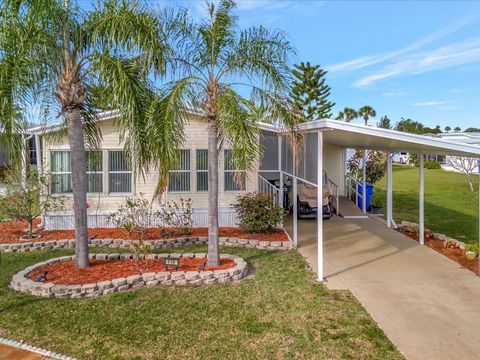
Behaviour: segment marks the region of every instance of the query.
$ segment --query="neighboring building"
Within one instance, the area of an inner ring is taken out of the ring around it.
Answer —
[[[472,146],[480,146],[480,133],[476,132],[471,132],[457,133],[453,132],[451,133],[429,134],[425,136],[440,138],[445,140]],[[438,155],[440,156],[436,156],[431,160],[436,160],[441,164],[443,169],[449,171],[459,171],[448,165],[449,156],[442,156]],[[480,163],[479,165],[478,171],[480,174]]]

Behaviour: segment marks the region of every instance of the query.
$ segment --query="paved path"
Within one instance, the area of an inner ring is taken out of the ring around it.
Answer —
[[[407,359],[437,360],[446,359],[480,359],[480,278],[437,252],[412,240],[374,220],[368,219],[346,219],[335,217],[325,222],[325,271],[328,288],[349,288]],[[299,250],[316,271],[316,221],[302,220],[299,224]]]
[[[51,358],[34,353],[24,350],[12,347],[0,343],[0,360],[45,360]]]

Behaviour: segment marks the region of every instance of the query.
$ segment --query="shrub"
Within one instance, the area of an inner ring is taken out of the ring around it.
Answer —
[[[165,226],[174,228],[182,235],[188,235],[192,233],[193,219],[192,200],[180,198],[180,202],[172,201],[168,202],[164,205],[160,211],[160,216]]]
[[[366,181],[370,184],[374,184],[381,180],[385,176],[386,172],[387,154],[377,151],[368,151],[367,155],[366,168]],[[356,150],[355,154],[349,159],[347,163],[347,167],[350,173],[358,180],[362,180],[363,174],[363,170],[361,166],[364,150]]]
[[[375,191],[372,196],[371,199],[371,203],[370,201],[371,206],[379,208],[383,207],[383,199],[380,193],[376,191]]]
[[[155,217],[159,216],[158,212],[153,209],[151,203],[145,199],[141,192],[139,196],[131,197],[127,197],[124,204],[119,207],[117,211],[113,213],[108,217],[108,221],[111,222],[114,226],[123,230],[131,237],[134,233],[139,235],[142,241],[147,233],[149,227],[154,223]]]
[[[243,231],[251,233],[265,233],[272,232],[278,224],[282,222],[284,215],[284,210],[273,202],[272,195],[261,193],[252,192],[238,197],[236,204],[233,205],[235,209],[240,222],[240,226]]]
[[[46,212],[51,211],[61,211],[64,207],[64,198],[59,196],[53,197],[49,194],[50,176],[47,174],[40,175],[34,167],[27,167],[23,176],[21,169],[16,167],[7,172],[5,178],[5,189],[4,193],[0,198],[0,213],[5,217],[9,217],[16,220],[23,220],[28,222],[28,236],[30,239],[34,237],[33,224],[34,220]]]
[[[478,255],[479,253],[479,244],[477,242],[473,242],[465,245],[465,251],[471,251]]]
[[[446,239],[448,240],[444,240],[443,243],[444,248],[448,248],[455,249],[459,248],[458,242],[456,240],[452,239]]]
[[[436,161],[425,161],[424,164],[424,168],[429,169],[441,169],[441,165]]]

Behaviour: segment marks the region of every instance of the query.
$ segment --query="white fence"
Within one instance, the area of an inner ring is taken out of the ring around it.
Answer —
[[[74,230],[74,218],[73,214],[56,214],[50,213],[45,218],[45,230]],[[88,214],[88,228],[112,228],[115,226],[108,221],[109,212],[101,212],[95,213],[93,212]],[[226,227],[238,226],[238,222],[235,210],[232,208],[223,208],[219,210],[219,226]],[[193,209],[193,227],[208,227],[208,209]],[[155,219],[151,225],[153,227],[157,227],[162,225],[160,219]]]

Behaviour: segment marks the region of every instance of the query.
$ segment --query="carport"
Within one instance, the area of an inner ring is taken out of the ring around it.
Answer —
[[[287,132],[272,126],[262,126],[265,154],[260,165],[259,173],[266,177],[279,177],[280,189],[283,189],[284,179],[291,180],[293,217],[292,226],[292,237],[295,245],[298,246],[297,194],[299,182],[316,188],[317,200],[321,204],[323,185],[329,182],[335,190],[335,200],[338,213],[346,218],[355,218],[368,221],[364,200],[360,215],[346,213],[348,201],[347,196],[352,187],[356,187],[356,201],[358,201],[358,186],[365,188],[365,176],[362,184],[355,179],[349,178],[345,171],[346,149],[378,150],[388,153],[387,170],[387,212],[386,217],[387,227],[394,227],[393,212],[393,190],[391,153],[396,152],[405,152],[419,154],[419,226],[420,244],[424,245],[424,155],[447,155],[480,158],[480,147],[437,138],[426,137],[419,135],[325,119],[303,124],[298,129],[304,134],[303,149],[296,154],[292,151]],[[324,222],[321,216],[317,216],[316,237],[317,257],[317,281],[324,282]],[[281,195],[280,202],[285,199]],[[479,214],[479,230],[480,228],[480,212]]]

